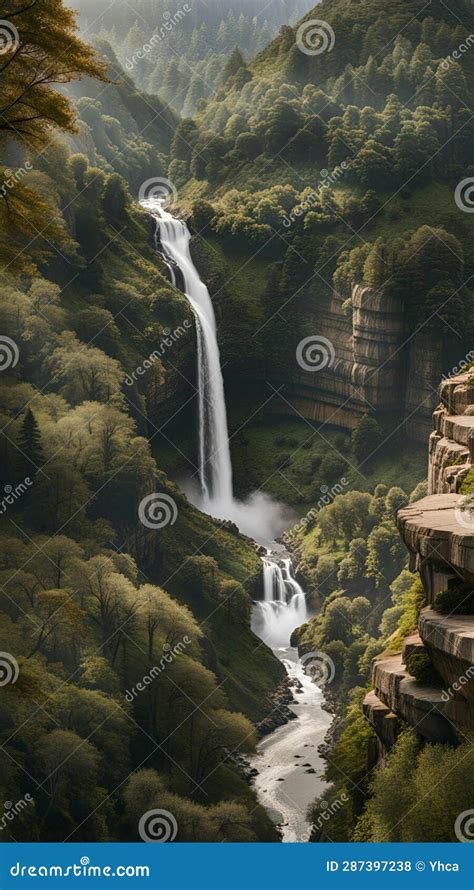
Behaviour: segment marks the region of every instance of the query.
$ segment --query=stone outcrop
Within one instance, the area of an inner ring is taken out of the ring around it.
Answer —
[[[420,636],[424,646],[429,655],[434,666],[444,682],[445,689],[450,691],[450,697],[474,704],[474,616],[443,616],[431,609],[427,608],[422,611],[419,621]]]
[[[350,300],[345,300],[336,290],[325,298],[308,294],[305,307],[305,330],[311,335],[310,319],[315,338],[324,337],[334,347],[335,359],[331,365],[314,373],[300,369],[295,359],[285,366],[273,361],[263,368],[256,362],[249,362],[244,354],[239,363],[224,364],[226,385],[231,387],[236,379],[241,387],[243,378],[249,387],[257,390],[266,414],[298,414],[317,423],[325,423],[353,430],[365,413],[377,414],[382,418],[393,419],[393,426],[397,427],[409,418],[405,434],[414,441],[425,442],[431,429],[431,416],[436,403],[436,387],[444,369],[439,344],[423,332],[414,336],[407,330],[401,302],[381,289],[376,290],[355,284]],[[282,397],[269,398],[268,382],[278,389],[283,386]]]
[[[267,411],[291,413],[293,409],[311,420],[354,429],[365,412],[393,416],[398,424],[409,417],[406,429],[408,438],[425,442],[431,427],[431,418],[436,399],[436,386],[443,372],[441,352],[430,337],[419,335],[408,339],[401,301],[380,289],[376,290],[356,284],[353,289],[351,299],[345,302],[340,294],[333,292],[324,305],[314,306],[315,332],[332,343],[336,357],[332,366],[313,374],[295,368],[276,377],[272,369],[267,369],[268,378],[276,385],[285,384],[285,400],[275,398],[267,407]]]
[[[398,512],[398,525],[403,539],[410,552],[412,570],[419,570],[426,591],[428,603],[433,603],[437,593],[447,589],[451,582],[458,582],[462,579],[474,585],[474,516],[466,507],[466,499],[462,494],[430,495]]]
[[[429,494],[457,493],[474,460],[474,369],[451,378],[445,379],[440,387],[441,404],[433,413],[434,429],[430,437],[429,452]]]
[[[395,740],[401,726],[408,724],[424,739],[433,743],[458,744],[474,731],[474,615],[443,615],[432,608],[438,593],[448,590],[474,590],[474,513],[471,496],[464,496],[459,489],[474,463],[474,372],[469,371],[443,382],[440,388],[441,404],[434,412],[434,431],[430,437],[429,460],[429,495],[399,511],[397,521],[401,535],[410,553],[411,568],[419,572],[426,595],[427,607],[421,611],[417,633],[405,639],[402,654],[385,653],[373,662],[373,689],[364,700],[364,714],[374,729],[380,746],[379,759],[383,759]],[[430,676],[430,683],[421,682],[410,675],[407,664],[417,673],[415,657],[426,667],[422,676]]]

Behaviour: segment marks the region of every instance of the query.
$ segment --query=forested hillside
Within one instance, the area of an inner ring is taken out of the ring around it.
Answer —
[[[303,53],[296,43],[297,28],[283,27],[278,37],[251,62],[235,53],[226,69],[226,78],[193,119],[180,122],[167,169],[183,207],[193,203],[197,256],[208,281],[219,280],[215,295],[218,305],[232,305],[235,311],[222,313],[221,335],[229,385],[237,385],[242,373],[257,393],[286,383],[285,404],[275,396],[270,409],[281,414],[291,406],[310,419],[315,401],[324,406],[317,418],[336,417],[340,425],[352,428],[375,406],[385,427],[397,431],[408,415],[420,420],[406,428],[422,443],[429,432],[439,379],[466,355],[472,342],[474,316],[471,283],[474,263],[470,219],[463,190],[455,202],[455,189],[473,171],[470,147],[473,138],[470,99],[474,86],[473,56],[466,41],[474,26],[472,3],[464,3],[456,17],[441,3],[432,3],[420,12],[413,3],[398,3],[388,9],[382,2],[348,3],[329,0],[317,7],[317,17],[328,22],[336,37],[333,49],[314,55]],[[317,330],[336,345],[335,375],[303,380],[293,360],[298,342]],[[381,325],[392,326],[397,360],[377,362],[377,344],[371,344],[370,304],[354,302],[354,285],[374,289]],[[354,390],[350,368],[360,363],[359,387]],[[249,345],[242,363],[235,345],[244,339]],[[378,381],[376,372],[381,363],[384,376]]]
[[[164,264],[153,249],[151,221],[131,197],[122,173],[135,182],[160,161],[170,144],[174,115],[167,111],[167,126],[153,126],[146,104],[128,83],[112,85],[99,57],[75,35],[73,14],[53,0],[24,9],[15,19],[22,41],[0,75],[4,103],[2,131],[1,256],[3,289],[0,322],[2,358],[1,393],[1,540],[2,760],[0,786],[4,801],[32,801],[23,819],[1,827],[7,840],[137,840],[138,818],[154,801],[167,802],[180,821],[180,839],[236,840],[275,839],[275,831],[229,752],[253,750],[256,723],[267,717],[275,690],[285,675],[280,665],[249,629],[249,610],[259,582],[260,564],[254,545],[235,530],[197,512],[164,474],[151,452],[152,440],[166,435],[166,415],[159,426],[149,426],[146,402],[126,381],[146,359],[148,399],[161,395],[174,348],[193,349],[188,301],[169,283]],[[79,105],[91,124],[88,155],[71,150],[71,142],[82,145],[72,104],[53,86],[85,75],[97,81]],[[175,505],[174,524],[157,533],[140,521],[140,505],[150,495],[163,506]],[[150,122],[148,142],[132,135]],[[96,105],[100,91],[108,91],[107,105]]]
[[[311,0],[296,0],[289,4],[281,0],[274,0],[270,4],[264,0],[233,0],[227,3],[220,0],[197,4],[176,2],[171,4],[162,0],[141,0],[132,6],[123,3],[118,11],[107,4],[81,0],[77,4],[84,33],[104,38],[112,44],[124,69],[131,73],[136,83],[150,93],[157,94],[185,117],[193,115],[199,103],[210,95],[221,78],[228,58],[237,46],[249,59],[265,47],[276,34],[281,24],[296,23],[312,5]],[[157,35],[155,43],[151,42],[153,35]]]
[[[137,202],[145,185],[162,182],[192,231],[191,254],[214,301],[226,395],[236,495],[268,492],[307,517],[285,536],[316,615],[293,634],[301,654],[320,648],[334,660],[337,679],[329,698],[337,719],[326,751],[328,788],[313,808],[313,840],[321,840],[319,812],[345,794],[350,803],[331,820],[330,840],[386,840],[396,804],[414,815],[387,839],[429,840],[429,805],[442,811],[434,841],[452,838],[451,810],[465,793],[466,749],[424,744],[408,729],[382,771],[367,771],[367,754],[376,741],[361,712],[375,654],[400,649],[402,639],[415,629],[424,598],[420,583],[410,571],[395,523],[395,511],[425,494],[427,436],[440,378],[471,358],[474,323],[472,212],[474,56],[474,2],[459,0],[455,14],[440,0],[421,6],[411,0],[326,0],[308,12],[309,3],[210,2],[191,9],[154,0],[116,6],[80,0],[81,40],[71,11],[59,0],[35,0],[11,16],[11,40],[1,72],[0,252],[1,544],[0,649],[13,660],[0,668],[15,681],[1,685],[2,799],[34,799],[23,815],[4,828],[5,840],[137,840],[140,816],[155,806],[171,810],[179,825],[179,841],[278,841],[280,834],[252,788],[244,759],[254,751],[259,733],[287,719],[288,686],[283,664],[251,629],[251,602],[263,592],[259,550],[232,524],[196,510],[177,483],[199,472],[197,429],[199,409],[193,312],[156,247],[154,222]],[[296,360],[298,345],[316,334],[332,345],[333,359],[320,375]],[[313,18],[326,22],[326,51],[305,52],[306,29]],[[418,791],[444,770],[454,774],[453,788],[445,784],[417,810]],[[173,520],[151,528],[142,518],[148,498]]]

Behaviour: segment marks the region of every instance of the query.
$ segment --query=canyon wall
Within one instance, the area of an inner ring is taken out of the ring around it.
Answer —
[[[407,330],[401,302],[389,294],[360,285],[353,287],[350,305],[344,302],[340,294],[334,291],[324,307],[314,306],[314,335],[324,337],[334,345],[335,357],[334,365],[316,373],[299,370],[296,364],[289,372],[286,380],[285,397],[295,410],[312,420],[336,425],[353,430],[364,413],[393,418],[394,425],[405,424],[407,438],[417,441],[425,441],[431,428],[431,415],[436,403],[436,388],[443,371],[441,350],[433,338],[422,333],[414,336]],[[290,405],[279,407],[291,414]]]
[[[434,427],[429,446],[429,495],[401,510],[398,515],[399,530],[410,554],[410,568],[420,574],[427,601],[419,617],[418,632],[406,639],[401,653],[388,651],[375,660],[373,671],[373,690],[365,697],[364,712],[377,735],[382,759],[393,744],[401,728],[408,723],[421,737],[431,742],[457,744],[474,730],[474,614],[462,614],[463,604],[471,601],[474,587],[474,495],[460,493],[460,487],[473,467],[474,417],[474,370],[443,381],[440,388],[441,404],[433,413]],[[424,656],[432,668],[432,685],[417,680],[408,672],[407,663],[413,654]],[[436,602],[437,594],[449,590],[453,598],[446,614],[441,614]]]
[[[216,296],[215,308],[222,348],[222,363],[226,386],[237,401],[242,390],[257,405],[262,405],[262,414],[298,414],[309,420],[353,430],[364,414],[370,413],[387,422],[387,429],[402,429],[411,441],[425,442],[431,429],[431,417],[437,401],[437,384],[450,363],[436,338],[422,330],[415,335],[407,327],[401,301],[380,289],[375,290],[361,285],[355,285],[349,302],[334,290],[325,300],[308,293],[303,317],[296,321],[306,337],[324,338],[332,344],[336,358],[331,365],[316,372],[301,369],[292,350],[283,364],[279,353],[275,352],[275,360],[265,362],[238,349],[230,359],[225,350],[226,326],[225,298]],[[192,355],[195,334],[192,330],[189,336],[165,356],[166,378],[160,389],[146,395],[149,415],[153,424],[167,422],[181,406],[193,402],[195,361]],[[214,274],[211,266],[201,256],[198,249],[197,261],[202,278],[219,292],[223,287],[222,277]],[[282,391],[271,398],[271,386]],[[455,355],[452,362],[461,360]]]

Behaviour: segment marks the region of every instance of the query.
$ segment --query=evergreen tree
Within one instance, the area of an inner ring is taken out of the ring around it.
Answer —
[[[31,409],[27,409],[18,435],[17,442],[18,449],[17,468],[20,475],[34,475],[40,467],[44,461],[44,457],[41,442],[41,435],[39,426]]]
[[[236,74],[241,68],[245,68],[245,62],[240,49],[236,47],[233,51],[224,68],[222,76],[222,79],[224,83],[229,80],[229,78]]]
[[[353,432],[351,437],[353,449],[357,459],[360,463],[364,463],[377,449],[381,443],[383,437],[381,428],[375,418],[364,415],[361,420],[358,426]]]

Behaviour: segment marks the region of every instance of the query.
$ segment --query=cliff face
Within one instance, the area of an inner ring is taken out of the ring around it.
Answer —
[[[432,742],[456,744],[474,729],[474,615],[442,614],[432,608],[438,592],[474,589],[474,513],[469,510],[471,498],[458,493],[461,483],[473,466],[474,416],[474,370],[444,381],[440,388],[442,404],[434,413],[434,431],[430,438],[429,461],[430,495],[401,510],[398,515],[399,531],[410,553],[412,571],[417,570],[422,580],[428,606],[421,612],[417,634],[407,640],[401,654],[384,654],[374,662],[373,677],[374,690],[365,698],[364,713],[376,732],[382,757],[391,746],[401,726],[408,723],[422,737]],[[441,682],[428,687],[411,676],[405,663],[414,651],[425,655]]]
[[[434,413],[434,430],[431,435],[429,449],[429,494],[438,494],[458,491],[474,460],[474,408],[472,404],[474,400],[474,372],[468,371],[463,374],[443,381],[440,388],[441,404]]]
[[[375,413],[395,417],[397,425],[409,419],[406,429],[408,437],[416,441],[426,441],[431,427],[431,415],[436,402],[436,386],[442,374],[442,356],[432,339],[420,335],[410,338],[406,328],[401,302],[383,291],[356,285],[353,289],[350,304],[347,308],[340,294],[334,292],[322,308],[319,304],[314,311],[313,334],[331,341],[336,357],[332,366],[315,373],[299,370],[296,363],[287,372],[283,380],[281,372],[274,383],[285,383],[285,397],[288,403],[272,403],[271,409],[291,413],[292,408],[309,419],[354,429],[364,413]],[[266,371],[272,377],[271,368]]]
[[[355,428],[365,413],[392,417],[397,427],[405,422],[407,436],[414,441],[426,441],[431,428],[431,416],[436,403],[436,386],[443,372],[443,360],[439,346],[431,337],[420,334],[414,337],[407,331],[401,302],[383,291],[357,285],[353,288],[350,305],[346,307],[342,296],[334,291],[322,305],[309,297],[305,321],[306,336],[324,337],[334,346],[335,360],[331,366],[314,373],[300,369],[296,359],[283,368],[271,363],[265,367],[255,359],[229,360],[223,350],[222,361],[226,385],[246,386],[256,393],[256,400],[265,402],[265,413],[297,413],[315,422],[330,424],[351,430]],[[189,342],[173,352],[172,363],[168,368],[165,384],[149,403],[150,418],[154,422],[169,414],[173,401],[179,406],[192,396],[194,375]],[[277,388],[284,384],[284,399],[277,398],[268,400],[267,380]],[[215,305],[220,331],[225,333],[226,314],[220,313],[219,298]],[[210,269],[202,269],[201,274],[206,280]]]

